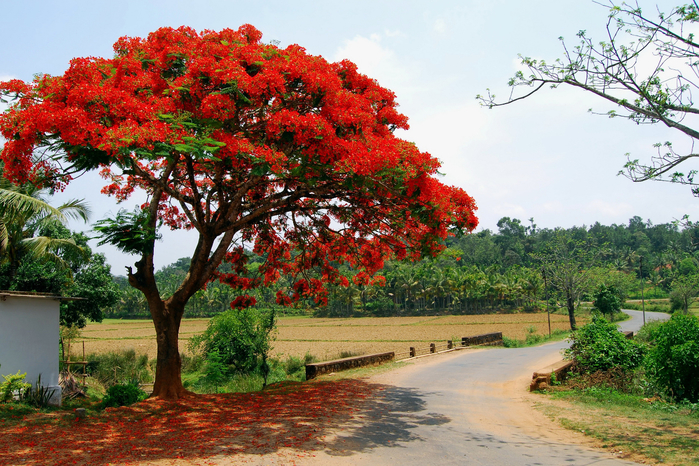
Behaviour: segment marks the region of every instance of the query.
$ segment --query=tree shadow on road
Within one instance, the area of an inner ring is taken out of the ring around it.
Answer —
[[[424,397],[429,394],[415,389],[375,384],[371,384],[375,395],[363,403],[359,412],[353,418],[337,435],[334,441],[326,442],[326,452],[333,456],[348,456],[381,446],[394,447],[403,447],[403,443],[423,440],[415,431],[416,427],[429,425],[434,426],[449,423],[451,419],[441,414],[425,412],[426,403]]]

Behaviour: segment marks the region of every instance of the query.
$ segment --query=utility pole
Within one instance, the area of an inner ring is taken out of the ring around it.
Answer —
[[[546,306],[548,322],[549,336],[551,336],[551,324],[550,317],[549,304],[549,300],[547,284],[546,276],[545,267],[542,267],[542,273],[544,281],[545,292]]]
[[[644,326],[646,322],[645,310],[644,295],[644,289],[643,268],[643,256],[640,256],[640,271],[641,287],[642,303],[643,321]]]

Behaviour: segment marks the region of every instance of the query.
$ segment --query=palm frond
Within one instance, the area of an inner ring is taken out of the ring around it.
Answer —
[[[65,203],[57,208],[66,216],[78,220],[82,220],[86,223],[88,222],[92,212],[87,202],[83,199],[73,199]]]
[[[79,254],[85,258],[89,258],[89,252],[84,248],[78,246],[72,238],[68,239],[59,239],[41,236],[24,239],[22,242],[25,247],[27,252],[32,256],[41,259],[51,261],[62,270],[66,270],[72,274],[69,264],[61,257],[60,253],[64,251],[70,251]]]
[[[39,215],[50,215],[62,222],[66,221],[66,217],[62,211],[52,206],[43,200],[12,190],[0,188],[0,221],[6,224],[10,224],[12,220],[17,217],[28,218]]]

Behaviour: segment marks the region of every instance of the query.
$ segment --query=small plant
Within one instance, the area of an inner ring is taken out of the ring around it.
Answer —
[[[518,348],[523,346],[523,342],[519,340],[503,336],[502,341],[503,339],[503,346],[506,348]]]
[[[304,365],[306,364],[310,364],[318,361],[318,359],[313,355],[307,352],[304,357]]]
[[[304,368],[306,363],[300,358],[292,356],[289,356],[286,360],[284,364],[284,369],[286,374],[290,375],[294,374]]]
[[[222,361],[221,356],[218,351],[212,351],[207,354],[206,361],[204,367],[204,378],[206,382],[217,387],[225,381],[226,377],[226,366]]]
[[[67,360],[70,356],[72,343],[75,339],[79,338],[81,334],[81,329],[77,326],[72,326],[60,325],[59,330],[59,341],[61,349],[61,356],[63,360]]]
[[[338,359],[342,359],[354,357],[362,355],[360,353],[352,351],[345,350],[340,352]]]
[[[561,385],[561,381],[558,380],[555,372],[551,372],[550,379],[550,385],[552,386],[556,386]]]
[[[20,398],[23,392],[27,389],[31,387],[31,384],[24,382],[27,373],[21,373],[18,370],[17,374],[5,375],[1,376],[6,380],[0,384],[0,402],[7,402],[12,400],[16,392]]]
[[[107,391],[102,403],[102,407],[106,408],[109,407],[114,407],[127,406],[143,400],[147,397],[147,394],[135,384],[130,383],[126,384],[119,384],[111,386]]]
[[[33,388],[31,385],[22,392],[20,398],[21,401],[37,408],[43,408],[47,407],[56,390],[55,388],[46,387],[41,384],[41,374],[39,374],[35,385]]]

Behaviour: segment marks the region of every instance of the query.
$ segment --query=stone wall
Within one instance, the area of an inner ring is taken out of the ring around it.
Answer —
[[[379,364],[393,360],[395,356],[395,352],[389,352],[346,358],[325,362],[306,364],[306,380],[310,380],[322,374],[326,373],[337,372],[354,368]]]
[[[485,345],[498,345],[502,344],[502,332],[494,332],[491,333],[473,336],[467,337],[462,337],[462,346]]]

